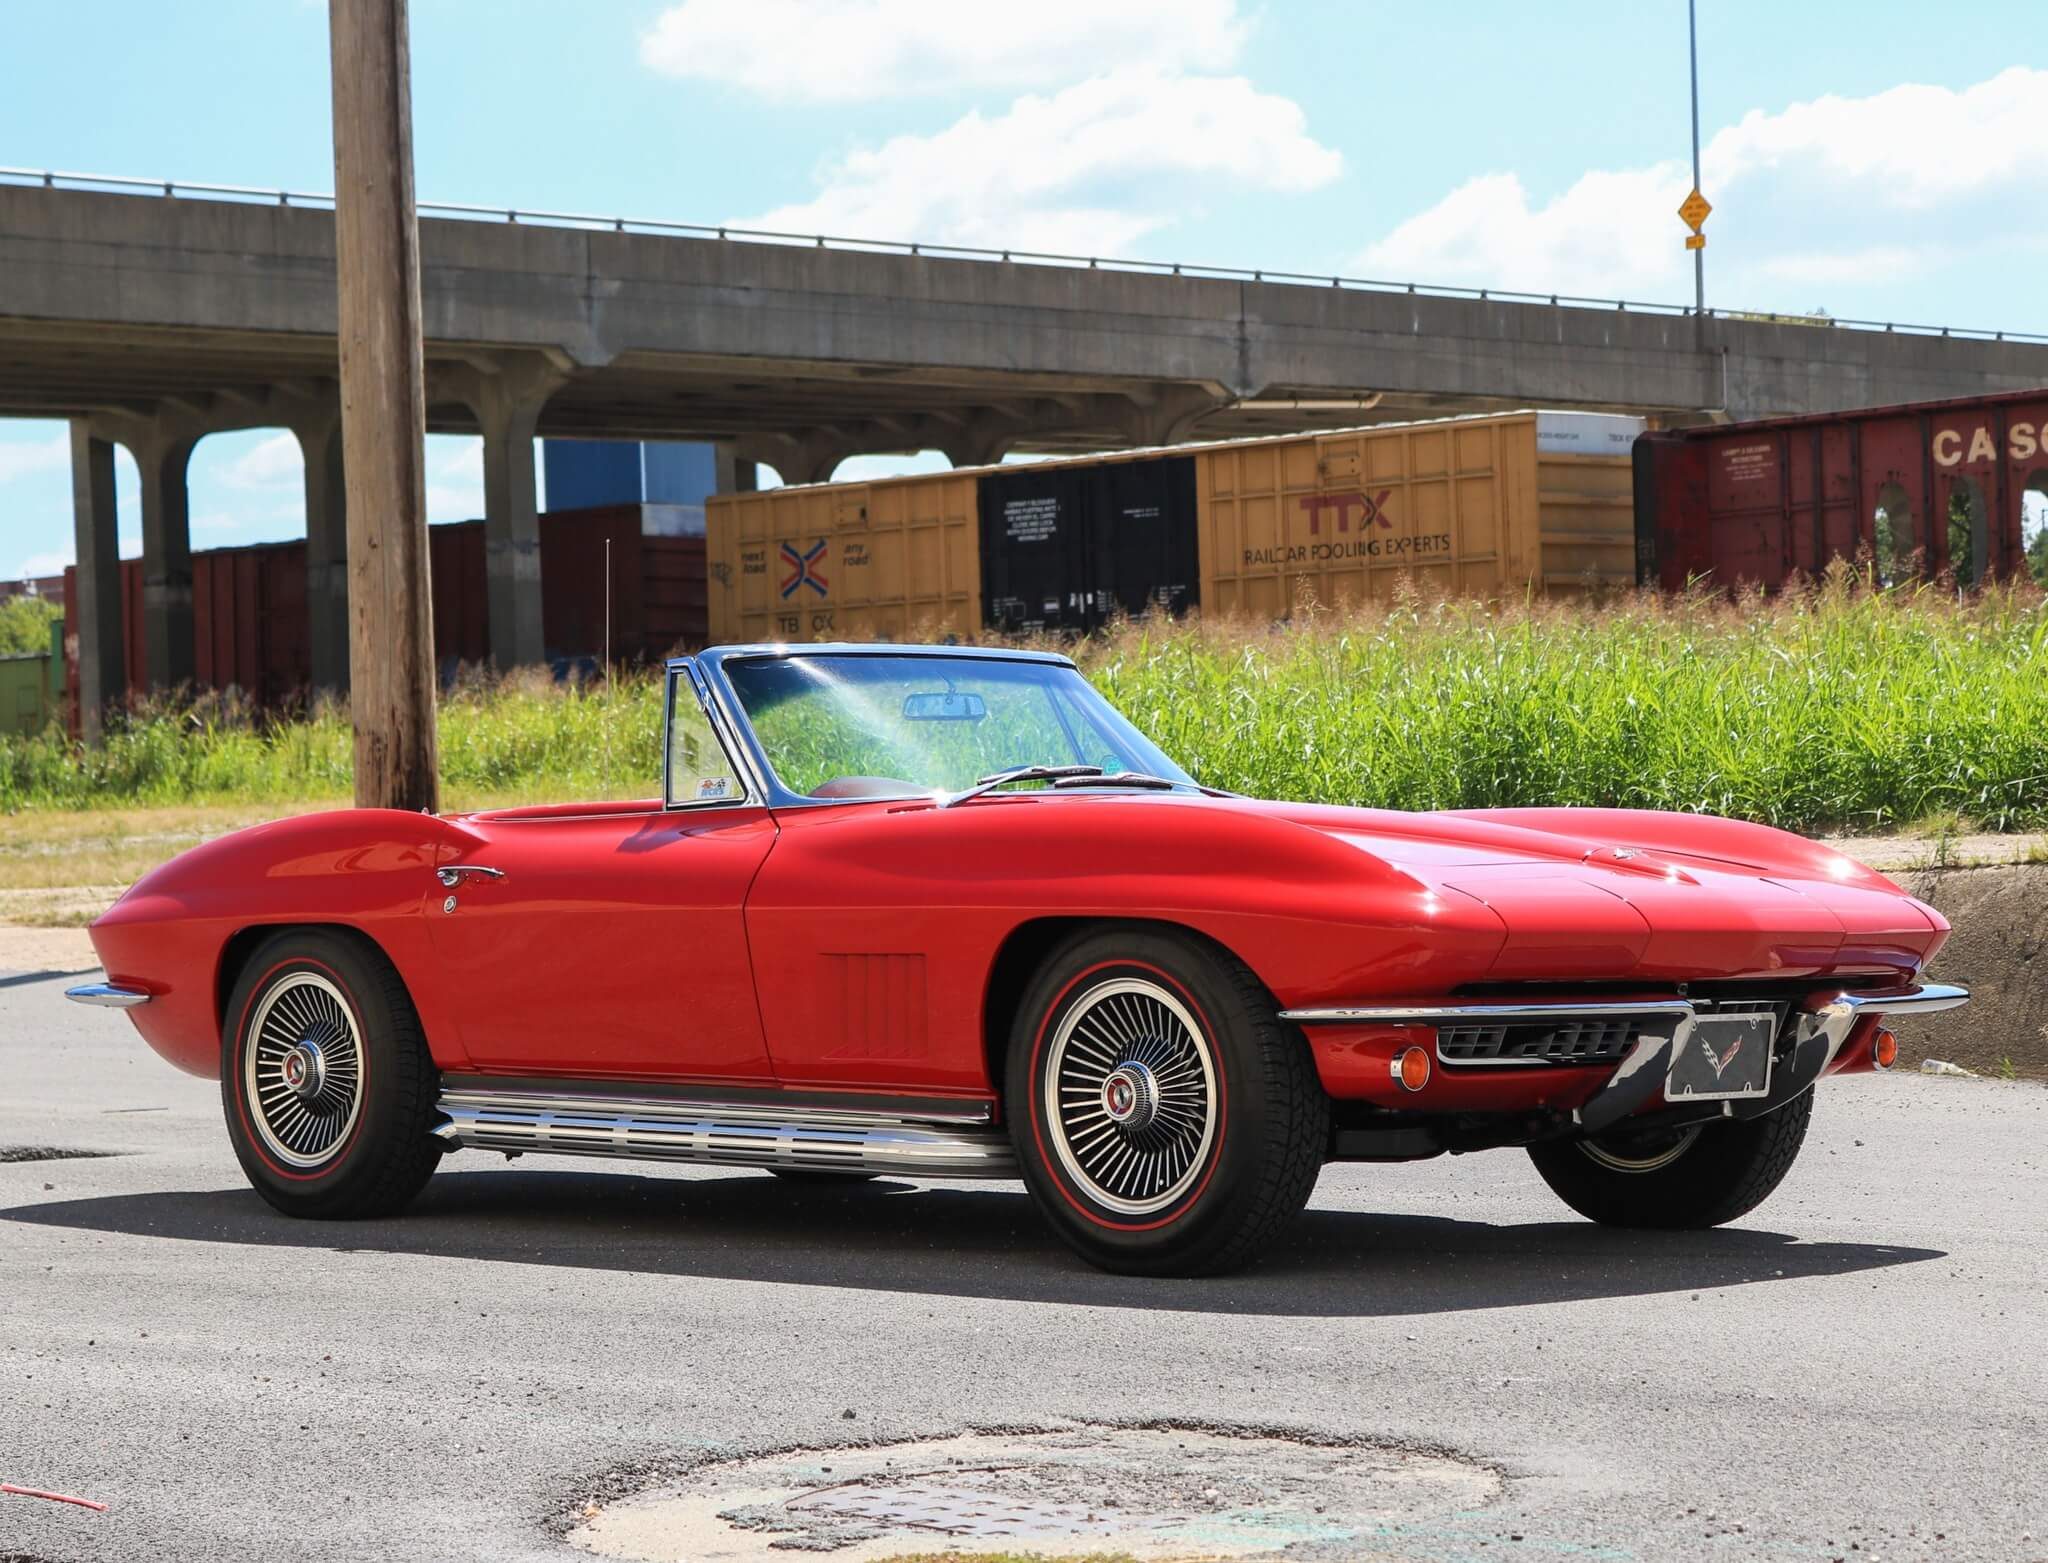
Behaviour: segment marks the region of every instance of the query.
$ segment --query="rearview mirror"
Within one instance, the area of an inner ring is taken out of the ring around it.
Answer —
[[[987,715],[985,700],[977,694],[950,691],[913,693],[905,697],[902,708],[902,718],[907,721],[982,721]]]

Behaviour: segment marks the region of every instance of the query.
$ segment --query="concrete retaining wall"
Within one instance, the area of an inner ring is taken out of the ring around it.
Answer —
[[[1972,990],[1973,1002],[1962,1010],[1900,1021],[1895,1029],[1901,1040],[1901,1068],[1917,1069],[1926,1057],[1942,1058],[1984,1074],[2001,1074],[2006,1059],[2020,1076],[2048,1080],[2048,902],[2048,863],[2015,864],[1893,872],[1895,882],[1939,909],[1954,924],[1953,936],[1930,968],[1929,976],[1964,984]]]

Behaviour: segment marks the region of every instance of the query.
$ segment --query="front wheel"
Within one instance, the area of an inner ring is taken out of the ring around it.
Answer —
[[[221,1084],[226,1121],[235,1153],[256,1192],[286,1215],[320,1218],[359,1218],[393,1213],[416,1195],[442,1156],[433,1134],[437,1078],[418,1019],[398,973],[374,945],[357,935],[325,929],[293,929],[272,936],[254,952],[232,992],[224,1025]]]
[[[1319,1174],[1328,1139],[1329,1105],[1304,1041],[1278,1019],[1272,999],[1242,963],[1194,939],[1147,928],[1112,927],[1072,937],[1046,959],[1019,1006],[1008,1049],[1006,1096],[1011,1133],[1026,1183],[1049,1222],[1084,1258],[1109,1271],[1153,1275],[1218,1273],[1251,1262],[1303,1208]]]
[[[1772,1112],[1754,1120],[1720,1120],[1663,1130],[1616,1130],[1594,1139],[1543,1142],[1528,1148],[1533,1163],[1551,1189],[1580,1215],[1604,1224],[1631,1228],[1702,1229],[1736,1220],[1763,1202],[1787,1175],[1805,1137],[1812,1112],[1813,1093],[1808,1091]]]

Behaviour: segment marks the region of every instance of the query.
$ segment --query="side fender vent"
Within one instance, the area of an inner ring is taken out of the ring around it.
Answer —
[[[814,1014],[816,1036],[835,1039],[827,1056],[846,1059],[919,1060],[929,1056],[929,1039],[926,958],[922,953],[849,953],[824,955]]]

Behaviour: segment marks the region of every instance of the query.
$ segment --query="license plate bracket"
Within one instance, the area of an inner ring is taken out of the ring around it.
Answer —
[[[1667,1072],[1665,1095],[1667,1102],[1716,1101],[1762,1097],[1768,1094],[1778,1017],[1770,1012],[1697,1016],[1691,1035]]]

